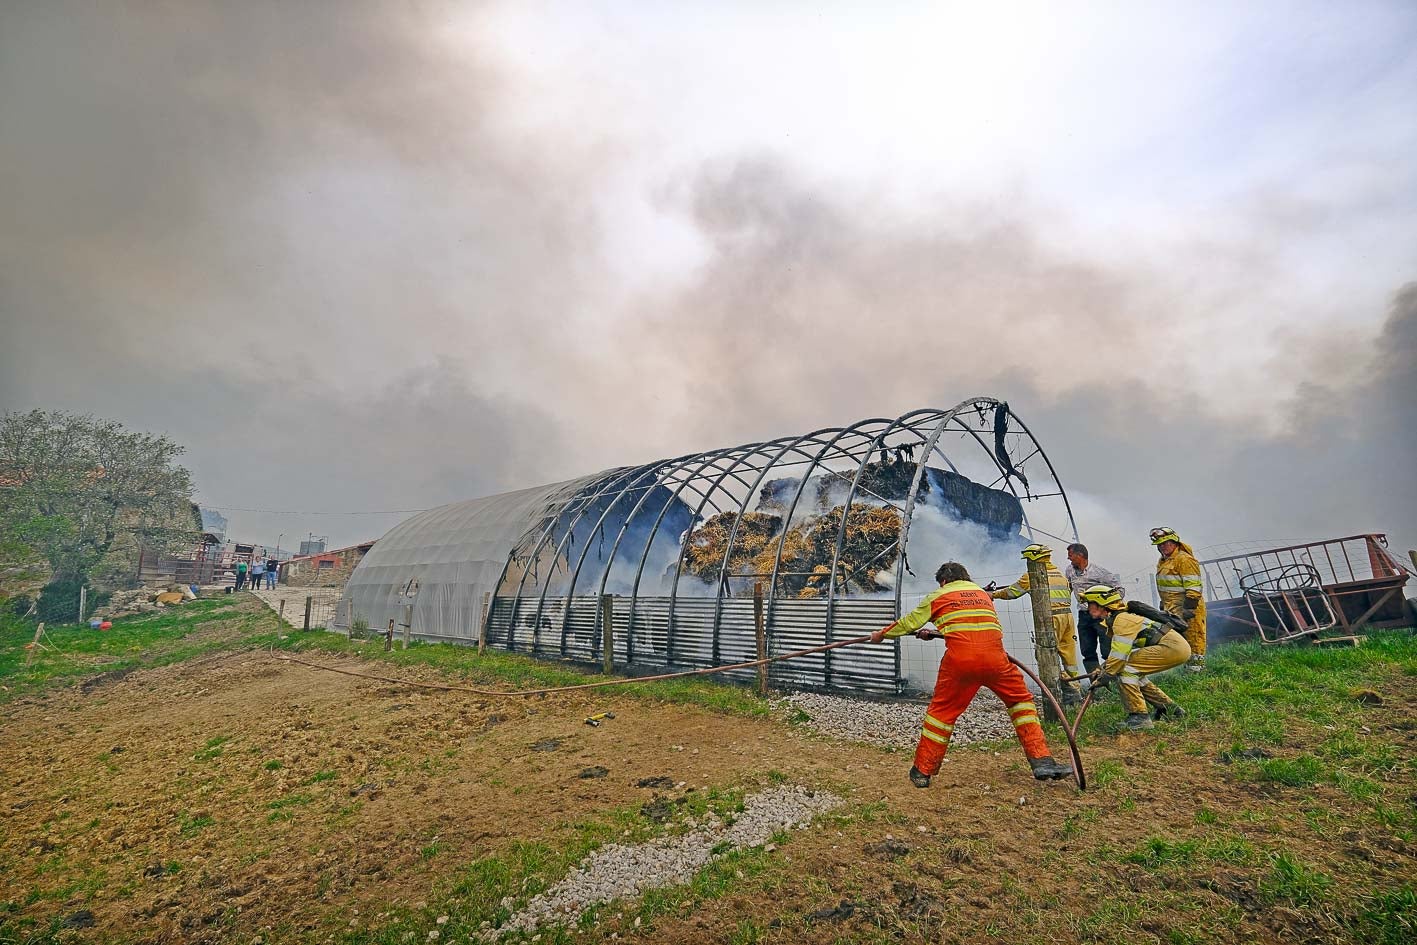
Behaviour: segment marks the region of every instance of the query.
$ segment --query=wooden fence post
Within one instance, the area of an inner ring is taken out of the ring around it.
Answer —
[[[490,592],[485,592],[483,596],[483,601],[480,614],[479,629],[478,656],[481,656],[485,654],[487,644],[488,630],[488,622],[490,615]]]
[[[402,647],[405,651],[411,644],[411,628],[413,617],[413,604],[405,604],[403,611],[404,620],[403,624]]]
[[[283,623],[284,621],[284,609],[286,604],[286,600],[283,596],[279,601],[278,619]]]
[[[757,660],[767,659],[767,648],[766,644],[763,589],[762,582],[756,582],[754,588],[754,618]],[[769,668],[767,664],[757,666],[757,688],[760,696],[766,696],[768,690],[769,674]]]
[[[41,647],[39,642],[44,631],[44,623],[40,621],[35,632],[32,644],[27,648],[26,661],[25,665],[28,668],[32,662],[35,652]]]
[[[313,599],[313,595],[307,595],[305,604],[303,629],[307,631],[311,629],[311,622]]]
[[[602,629],[602,669],[605,674],[611,674],[614,670],[613,639],[613,595],[606,594],[601,596],[601,605],[600,610]]]
[[[395,620],[391,617],[388,621],[384,650],[391,653],[394,634]]]
[[[1028,570],[1034,630],[1034,642],[1035,656],[1041,681],[1056,696],[1060,695],[1061,666],[1057,648],[1057,641],[1051,614],[1051,598],[1047,567],[1043,561],[1028,560]],[[1050,701],[1045,698],[1042,705],[1045,717],[1053,721],[1060,721]]]

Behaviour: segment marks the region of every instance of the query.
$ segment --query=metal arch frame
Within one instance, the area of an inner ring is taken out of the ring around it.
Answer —
[[[994,398],[975,397],[961,402],[944,412],[927,439],[907,497],[902,532],[899,540],[903,555],[908,545],[908,540],[919,484],[930,456],[937,448],[939,439],[950,423],[958,420],[960,414],[972,407],[997,407],[1001,402]],[[1019,425],[1034,444],[1045,463],[1063,501],[1070,527],[1076,540],[1076,526],[1066,494],[1046,453],[1037,439],[1020,418]],[[960,427],[971,435],[992,460],[1000,472],[1005,472],[993,450],[987,447],[977,433],[960,420]],[[900,616],[904,582],[897,581],[895,595],[895,613]],[[1024,522],[1032,536],[1034,529],[1024,509]],[[1016,499],[1018,495],[1006,475],[1005,482]],[[1017,417],[1010,408],[1010,415]]]
[[[1011,475],[999,461],[992,447],[983,440],[978,431],[971,427],[958,415],[953,418],[960,432],[969,434],[986,453],[1001,474],[1000,479],[1011,494],[1020,501],[1024,526],[1032,539],[1036,531],[1056,540],[1069,541],[1066,537],[1052,535],[1034,524],[1029,518],[1026,502],[1056,496],[1062,498],[1072,534],[1072,541],[1077,541],[1077,530],[1069,502],[1053,467],[1041,445],[1010,407],[1009,415],[1017,420],[1022,431],[1034,445],[1034,452],[1019,463],[1025,463],[1035,455],[1041,456],[1058,491],[1042,495],[1035,495],[1029,489],[1021,496],[1013,484]],[[945,453],[936,446],[934,452],[944,458],[954,472],[959,472]]]
[[[828,453],[848,434],[856,435],[864,439],[866,435],[859,430],[869,424],[884,423],[889,425],[892,421],[886,418],[869,418],[838,430],[816,455],[802,477],[793,500],[784,518],[783,531],[780,537],[772,574],[769,584],[767,613],[765,622],[771,625],[775,613],[776,591],[776,583],[780,572],[781,558],[793,516],[813,472],[821,466]],[[837,448],[839,453],[851,459],[851,454],[843,448]]]
[[[740,505],[739,512],[727,540],[724,556],[720,566],[720,575],[726,572],[742,519],[747,513],[747,506],[761,486],[762,482],[788,452],[796,452],[809,462],[814,462],[809,453],[800,446],[805,442],[823,443],[820,437],[826,434],[841,432],[842,428],[831,427],[820,429],[793,439],[779,450],[764,466]],[[715,663],[718,659],[718,635],[720,628],[727,580],[720,580],[715,605],[713,632],[715,636]],[[787,529],[787,521],[782,526]]]
[[[534,625],[539,634],[539,630],[554,567],[554,562],[558,561],[565,546],[573,537],[575,528],[585,516],[586,512],[593,507],[596,501],[614,489],[622,494],[628,487],[628,483],[634,474],[642,472],[643,467],[629,467],[623,477],[613,476],[606,479],[595,492],[585,497],[573,518],[569,522],[552,555],[553,569],[549,570],[545,580],[541,585]],[[567,622],[563,615],[560,646],[561,655],[566,654],[566,634]]]
[[[716,493],[725,478],[751,457],[766,454],[761,452],[765,448],[775,446],[791,438],[781,438],[773,441],[766,441],[745,449],[714,479],[693,515],[693,520],[697,521],[710,496]],[[677,607],[677,593],[683,570],[684,560],[688,553],[693,533],[692,528],[685,533],[676,562],[675,578],[671,590],[668,622],[672,627]],[[713,629],[712,662],[718,664],[719,644],[717,636],[718,624],[718,608],[716,603]],[[750,486],[740,507],[744,507],[751,497],[754,486]],[[722,598],[722,581],[720,581],[715,602]],[[735,520],[733,532],[736,536],[737,526],[741,519],[741,515]],[[730,536],[729,550],[733,540]],[[719,515],[725,510],[719,509]],[[760,470],[759,481],[762,474]]]
[[[641,466],[641,472],[621,490],[601,514],[591,531],[592,536],[603,527],[608,516],[622,500],[640,488],[644,488],[647,495],[658,483],[657,475],[666,467],[685,458],[681,457],[676,459],[659,461]],[[563,647],[563,656],[566,651],[565,643],[568,631],[570,611],[579,576],[589,554],[590,542],[584,546],[573,572],[565,597],[565,606],[562,629]],[[613,545],[606,565],[607,571],[614,555],[615,547]],[[640,486],[648,476],[653,484]],[[597,640],[592,649],[598,644]]]
[[[554,523],[567,525],[561,537],[557,542],[546,575],[538,580],[540,591],[537,608],[533,623],[533,654],[542,649],[541,624],[546,596],[556,564],[563,549],[573,536],[575,527],[595,501],[623,481],[622,473],[627,474],[635,470],[631,468],[623,469],[592,484],[568,500],[557,513]],[[544,540],[533,553],[533,559],[537,558],[545,544]],[[550,538],[554,533],[554,527],[545,537]],[[524,572],[522,584],[524,586],[526,574]],[[517,598],[521,597],[520,585]],[[570,517],[574,511],[574,519]]]
[[[548,510],[547,522],[537,543],[528,559],[528,565],[535,561],[546,541],[564,514],[567,507],[588,490],[596,488],[622,471],[623,467],[605,473],[600,477],[594,479],[562,501],[559,496],[552,499],[550,504],[555,511]],[[526,566],[519,581],[509,621],[508,638],[508,651],[515,651],[515,624],[522,598],[522,591],[531,568]],[[519,541],[509,555],[498,583],[498,591],[505,580],[507,569],[515,558],[517,549],[524,546],[525,541]],[[532,653],[537,653],[539,638],[539,628],[533,625]],[[555,506],[559,500],[561,505]]]
[[[652,486],[636,503],[623,523],[612,545],[598,590],[598,597],[603,596],[621,543],[630,526],[638,516],[641,509],[654,491]],[[659,521],[672,505],[678,494],[692,479],[692,475],[680,483],[677,490],[669,496],[649,534],[645,549],[646,557],[658,533]],[[636,594],[631,596],[631,608],[627,625],[626,651],[628,660],[633,662],[634,625],[634,603],[637,595],[638,574],[635,587]],[[700,458],[705,454],[697,453],[686,455],[670,461],[663,468],[674,467],[674,474],[686,469],[692,460]],[[663,479],[655,483],[662,486]]]
[[[1020,496],[1013,484],[1011,476],[998,459],[992,447],[983,440],[978,431],[971,427],[957,414],[954,418],[960,431],[968,433],[989,456],[1001,474],[1000,479],[1014,497],[1019,499],[1023,514],[1023,523],[1028,529],[1030,538],[1034,537],[1035,526],[1029,519],[1027,509],[1023,502],[1046,496],[1036,496],[1029,490]],[[1057,495],[1062,498],[1073,535],[1072,541],[1077,541],[1077,533],[1069,502],[1053,467],[1041,445],[1020,418],[1009,407],[1009,415],[1018,421],[1018,425],[1035,447],[1034,452],[1020,462],[1024,463],[1035,455],[1041,455],[1058,490]],[[937,448],[936,452],[945,459],[953,471],[957,471],[944,452]],[[991,401],[991,398],[976,398],[969,404],[976,405]],[[1063,540],[1067,539],[1043,532],[1043,534]],[[1001,402],[992,400],[993,405],[998,406]]]
[[[575,528],[598,499],[615,489],[619,489],[621,495],[631,487],[627,484],[634,474],[641,471],[644,467],[623,467],[624,477],[611,476],[606,478],[594,493],[584,497],[576,513],[575,518],[571,519],[553,554],[553,562],[559,559],[563,548],[573,536]],[[541,587],[534,626],[539,630],[547,595],[550,589],[550,572],[546,581]],[[563,614],[561,648],[562,655],[566,654],[566,630],[567,624]],[[565,509],[561,514],[561,519],[570,512]]]
[[[667,626],[670,632],[666,636],[666,661],[673,665],[673,637],[674,617],[677,605],[677,591],[683,568],[683,564],[694,530],[693,523],[699,522],[704,509],[717,492],[724,479],[732,474],[742,485],[747,486],[747,482],[735,474],[735,470],[742,464],[743,460],[756,454],[766,443],[756,443],[723,451],[704,466],[715,465],[731,458],[732,462],[721,470],[701,495],[701,501],[690,517],[691,527],[686,530],[676,558],[675,578],[671,590]],[[715,514],[721,514],[724,510],[714,501]],[[698,479],[704,465],[692,477]],[[636,597],[638,588],[637,576]]]
[[[824,642],[832,643],[832,620],[835,612],[837,571],[845,540],[849,515],[862,476],[871,459],[872,454],[895,429],[915,431],[906,421],[918,415],[929,415],[939,411],[927,408],[905,414],[888,423],[867,446],[854,475],[843,508],[843,514],[834,546],[828,581],[827,603]],[[831,682],[834,651],[828,651],[824,656],[824,683],[829,689]],[[898,553],[903,562],[905,545],[899,536],[897,542]],[[929,456],[928,451],[917,464],[917,474]],[[918,482],[912,481],[912,495],[907,497],[907,503],[913,495],[913,490],[918,488]],[[902,510],[902,516],[910,514]],[[906,530],[902,522],[902,534]],[[900,586],[901,580],[895,583]]]
[[[687,485],[697,479],[704,469],[738,450],[758,448],[761,444],[754,444],[748,447],[740,446],[723,448],[709,453],[697,454],[704,460],[678,486],[660,511],[650,530],[633,583],[630,598],[629,631],[632,637],[639,589],[647,560],[664,517]],[[667,663],[672,653],[672,623],[666,626],[665,650]],[[691,519],[687,530],[691,533],[695,525],[695,520]]]

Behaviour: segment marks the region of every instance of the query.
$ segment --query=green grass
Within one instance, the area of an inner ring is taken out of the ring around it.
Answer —
[[[1361,647],[1330,649],[1307,645],[1264,647],[1254,643],[1232,644],[1214,651],[1203,674],[1174,671],[1156,677],[1160,685],[1190,713],[1183,722],[1160,722],[1152,736],[1155,749],[1164,753],[1171,738],[1181,739],[1187,731],[1201,729],[1229,740],[1234,751],[1259,748],[1275,757],[1254,760],[1236,759],[1228,770],[1242,779],[1300,789],[1329,784],[1393,822],[1404,836],[1417,831],[1417,818],[1394,804],[1383,805],[1384,788],[1411,780],[1417,762],[1390,739],[1379,736],[1376,731],[1390,716],[1385,707],[1363,704],[1356,695],[1370,689],[1381,697],[1396,679],[1417,675],[1417,634],[1401,631],[1371,631]],[[1088,736],[1105,736],[1122,711],[1115,703],[1107,703],[1085,718],[1082,729]],[[1104,761],[1091,775],[1094,785],[1105,788],[1112,776]]]
[[[1260,893],[1265,901],[1271,903],[1285,903],[1298,906],[1309,906],[1323,902],[1333,884],[1332,879],[1324,873],[1309,868],[1286,853],[1276,853],[1271,860],[1270,869],[1260,882]]]
[[[92,630],[86,624],[46,627],[43,648],[36,651],[31,665],[26,666],[26,646],[33,638],[36,624],[0,614],[0,687],[0,702],[99,673],[121,671],[141,666],[166,665],[235,646],[268,645],[278,641],[278,624],[273,614],[239,611],[239,600],[224,596],[193,601],[157,612],[120,618],[109,631]],[[222,622],[234,632],[229,638],[190,642],[186,637]]]
[[[381,646],[368,646],[328,632],[290,632],[269,609],[251,609],[246,599],[224,595],[194,601],[162,611],[117,619],[110,631],[96,631],[83,624],[46,628],[46,649],[38,651],[32,665],[25,667],[25,645],[33,638],[34,624],[4,614],[0,620],[0,702],[98,673],[169,664],[228,649],[262,647],[318,654],[351,655],[397,667],[427,667],[448,675],[449,683],[503,690],[548,688],[616,678],[588,674],[566,665],[490,650],[480,657],[473,647],[415,642],[409,649],[384,652]],[[694,678],[614,686],[605,692],[702,707],[713,711],[753,717],[766,717],[770,706],[745,687]],[[190,641],[185,638],[219,623],[231,631],[218,639]]]
[[[207,761],[221,756],[224,752],[224,745],[229,740],[229,736],[217,736],[207,740],[204,746],[193,755],[195,761]]]

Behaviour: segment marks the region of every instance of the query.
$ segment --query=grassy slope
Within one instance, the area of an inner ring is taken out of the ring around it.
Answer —
[[[1062,818],[1057,837],[1040,837],[1043,868],[1127,876],[1133,895],[1096,898],[1084,905],[1023,885],[1007,885],[984,924],[957,933],[1028,939],[1054,928],[1069,940],[1198,942],[1241,939],[1259,915],[1281,916],[1290,929],[1310,928],[1326,941],[1410,942],[1417,917],[1417,890],[1411,881],[1358,858],[1304,856],[1303,836],[1380,837],[1408,851],[1417,841],[1410,711],[1401,718],[1363,693],[1410,692],[1417,673],[1417,637],[1401,632],[1374,635],[1359,649],[1229,647],[1214,654],[1207,674],[1169,674],[1162,685],[1192,713],[1185,722],[1164,727],[1145,744],[1160,771],[1169,759],[1257,749],[1273,757],[1238,757],[1221,768],[1227,781],[1251,785],[1262,806],[1232,809],[1199,803],[1185,823],[1167,823],[1142,842],[1119,846],[1089,829],[1101,806],[1125,810],[1138,802],[1138,791],[1166,790],[1164,781],[1147,782],[1123,760],[1093,762],[1091,801]],[[352,644],[335,635],[293,633],[249,600],[221,598],[121,621],[105,635],[82,628],[55,628],[31,668],[24,668],[24,649],[33,628],[0,620],[0,700],[97,673],[170,663],[228,649],[262,646],[335,655],[353,652],[420,676],[520,687],[585,682],[581,674],[517,657],[445,645],[423,646],[385,654],[380,646]],[[523,900],[558,879],[586,852],[629,829],[636,838],[664,832],[636,811],[607,811],[558,845],[528,843],[450,870],[444,885],[422,910],[391,913],[381,929],[349,931],[341,937],[352,945],[419,939],[436,916],[449,916],[446,932],[467,932],[506,916],[502,896]],[[760,849],[735,853],[705,869],[691,886],[650,894],[621,912],[650,926],[729,894],[771,896],[815,883]],[[632,686],[626,692],[752,715],[766,714],[766,705],[744,690],[692,681]],[[800,915],[734,915],[731,940],[743,942],[817,936]],[[851,940],[933,939],[943,932],[925,919],[878,912]],[[980,854],[962,840],[929,855],[941,860],[902,862],[877,879],[919,882],[922,870],[947,870]],[[1084,726],[1085,746],[1110,744],[1107,730],[1122,714],[1114,699],[1091,712]],[[1196,886],[1214,890],[1236,905],[1156,926],[1150,915],[1188,916]],[[905,822],[900,814],[866,804],[847,816],[857,824]],[[43,941],[23,933],[0,918],[0,941]],[[575,931],[550,929],[540,941],[568,939]]]

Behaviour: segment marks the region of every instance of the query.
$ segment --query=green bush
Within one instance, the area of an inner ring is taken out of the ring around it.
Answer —
[[[49,624],[70,624],[78,622],[87,617],[87,613],[82,616],[78,613],[81,593],[81,589],[89,586],[82,578],[64,577],[54,579],[42,589],[38,602],[36,618]],[[91,613],[96,604],[90,588],[86,609]]]

